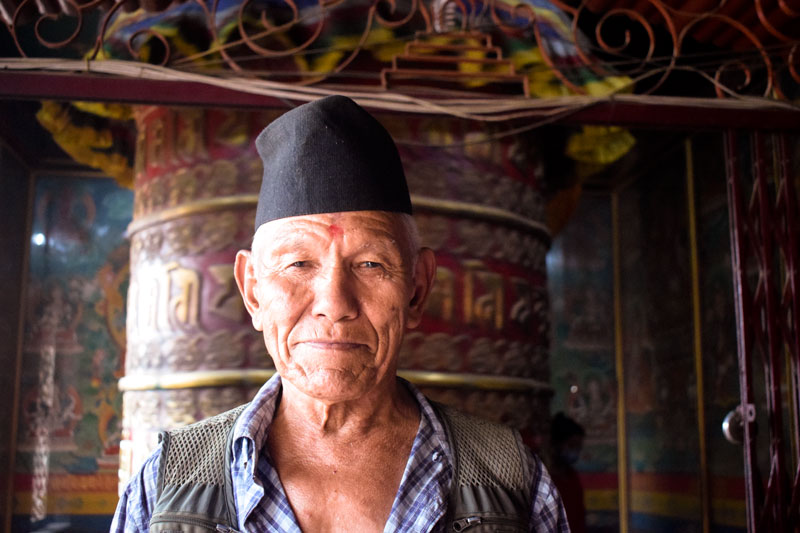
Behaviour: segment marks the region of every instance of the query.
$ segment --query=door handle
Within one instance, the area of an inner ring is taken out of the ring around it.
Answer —
[[[742,444],[744,440],[744,425],[745,421],[749,423],[755,421],[755,408],[754,404],[747,404],[745,410],[741,404],[728,413],[723,420],[722,425],[722,430],[723,434],[728,441],[734,444]]]

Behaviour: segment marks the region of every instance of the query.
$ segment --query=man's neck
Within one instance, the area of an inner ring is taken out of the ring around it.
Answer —
[[[390,381],[374,388],[364,396],[358,398],[333,402],[311,397],[284,380],[282,394],[273,422],[275,429],[281,432],[287,430],[316,439],[324,438],[342,439],[353,438],[358,440],[373,432],[382,432],[383,428],[405,426],[412,423],[415,428],[419,421],[419,407],[409,390],[393,376]]]
[[[406,387],[396,381],[393,375],[393,387],[348,402],[324,402],[310,398],[284,381],[283,393],[267,438],[267,447],[291,506],[303,530],[335,533],[351,531],[382,531],[390,513],[418,429],[421,414],[418,404]]]

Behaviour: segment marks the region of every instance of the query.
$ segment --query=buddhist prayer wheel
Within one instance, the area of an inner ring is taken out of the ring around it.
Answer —
[[[131,241],[131,274],[128,301],[126,366],[119,386],[124,392],[121,479],[123,483],[156,446],[159,430],[186,424],[246,402],[274,370],[259,333],[254,331],[234,283],[232,266],[237,249],[249,248],[253,233],[253,218],[263,168],[252,144],[259,131],[282,111],[253,112],[149,107],[138,110],[134,216],[128,230]],[[401,375],[423,389],[430,397],[480,415],[516,426],[535,446],[537,437],[546,434],[549,418],[547,315],[545,256],[551,239],[543,222],[542,167],[534,136],[506,136],[494,140],[491,127],[452,118],[376,114],[398,142],[423,243],[436,251],[438,264],[435,287],[422,326],[407,333],[400,357]]]

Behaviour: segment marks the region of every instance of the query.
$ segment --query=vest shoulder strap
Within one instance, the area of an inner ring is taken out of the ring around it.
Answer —
[[[160,433],[161,455],[157,483],[157,497],[150,524],[150,531],[154,533],[165,532],[197,533],[211,531],[235,529],[236,523],[232,487],[230,480],[230,454],[232,430],[236,420],[247,405],[243,405],[221,414],[190,425]]]
[[[435,405],[446,427],[455,465],[454,477],[450,496],[447,531],[462,531],[468,529],[470,533],[478,533],[482,531],[528,531],[531,508],[531,501],[528,456],[518,432],[506,426],[468,415],[446,406]]]

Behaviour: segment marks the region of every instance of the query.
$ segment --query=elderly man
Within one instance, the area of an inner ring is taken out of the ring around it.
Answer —
[[[410,384],[396,377],[399,351],[405,330],[418,325],[435,276],[435,257],[430,249],[420,247],[402,166],[392,139],[376,120],[346,97],[329,97],[288,112],[268,126],[255,142],[264,165],[252,250],[237,253],[234,275],[255,329],[260,330],[277,371],[248,405],[199,423],[163,434],[161,444],[123,492],[111,531],[271,531],[292,532],[569,531],[560,498],[540,460],[523,448],[517,432],[432,404]]]

